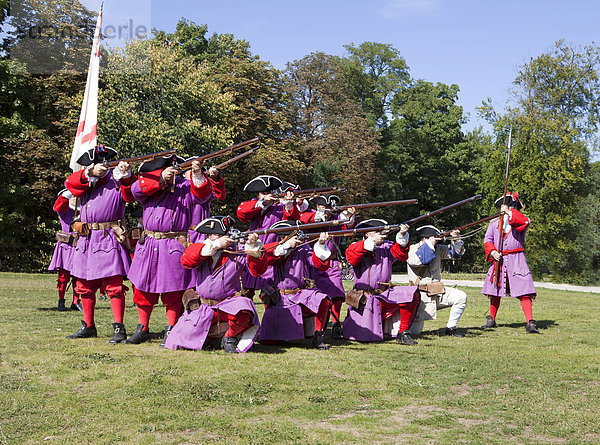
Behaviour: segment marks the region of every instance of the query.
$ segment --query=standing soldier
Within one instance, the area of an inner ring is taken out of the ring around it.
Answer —
[[[391,284],[392,264],[396,261],[406,261],[408,256],[408,234],[409,226],[402,224],[394,243],[385,240],[386,236],[381,229],[366,232],[363,240],[351,244],[346,251],[346,257],[354,270],[354,290],[347,293],[347,302],[355,306],[350,306],[343,324],[343,333],[345,338],[360,341],[384,341],[384,335],[396,335],[397,342],[407,345],[414,345],[418,343],[410,337],[409,329],[419,304],[419,294],[417,286],[395,286]],[[368,219],[357,224],[355,229],[386,226],[387,221],[379,219]]]
[[[332,253],[330,266],[325,272],[317,269],[310,269],[317,288],[328,296],[331,302],[331,313],[333,318],[332,335],[332,339],[337,340],[342,339],[342,332],[340,318],[342,304],[345,298],[345,291],[343,286],[342,273],[342,265],[340,261],[343,256],[340,250],[341,237],[331,237],[327,242],[327,246]],[[300,218],[301,224],[306,224],[325,221],[335,220],[348,222],[330,228],[330,232],[349,229],[355,226],[355,209],[351,208],[337,214],[332,211],[333,208],[339,206],[341,201],[337,195],[331,194],[326,194],[314,197],[311,201],[316,207],[316,211],[308,211],[301,214]]]
[[[257,198],[243,202],[237,207],[237,218],[244,223],[249,223],[249,231],[267,229],[277,222],[289,219],[297,220],[300,215],[298,208],[294,203],[291,193],[286,195],[286,199],[281,202],[279,198],[275,196],[283,185],[282,181],[278,177],[267,175],[261,175],[248,182],[243,191],[257,193]],[[272,269],[268,269],[266,273],[259,277],[252,276],[249,272],[244,272],[243,287],[248,297],[252,299],[256,289],[261,290],[267,285],[272,285]],[[268,244],[278,239],[277,234],[260,235],[260,239],[263,244]]]
[[[203,172],[201,164],[197,161],[193,161],[191,181],[182,179],[173,166],[173,156],[160,157],[142,164],[139,169],[139,179],[131,186],[131,193],[141,203],[143,210],[143,240],[138,241],[129,274],[129,279],[135,287],[133,301],[137,305],[139,321],[135,331],[125,343],[138,344],[149,339],[149,322],[151,314],[160,297],[166,308],[167,321],[161,346],[183,311],[182,297],[184,292],[194,284],[191,270],[184,268],[179,261],[187,245],[187,239],[193,207],[206,201],[211,196],[211,183]]]
[[[530,224],[530,219],[520,212],[523,206],[516,192],[497,199],[496,204],[504,214],[502,217],[491,221],[487,229],[484,239],[484,245],[487,261],[492,262],[483,285],[482,292],[490,298],[490,311],[483,329],[496,327],[496,316],[502,297],[510,296],[519,299],[525,316],[527,333],[539,333],[535,321],[532,317],[532,302],[536,295],[533,279],[525,259],[524,250],[526,232]],[[500,277],[496,276],[498,262],[500,262]]]
[[[84,338],[97,336],[94,317],[97,290],[101,287],[105,289],[110,301],[114,322],[114,334],[109,343],[116,344],[126,339],[126,332],[123,322],[126,286],[123,285],[123,278],[128,273],[130,261],[126,248],[121,244],[126,241],[125,230],[122,224],[126,202],[131,200],[128,189],[133,179],[128,163],[122,161],[112,173],[103,163],[117,156],[117,152],[113,149],[97,146],[83,154],[77,161],[84,169],[70,175],[65,182],[67,189],[76,197],[80,199],[80,221],[72,224],[79,235],[73,255],[71,274],[77,278],[75,290],[81,299],[84,318],[81,329],[66,338]]]
[[[451,308],[445,334],[457,337],[465,337],[464,333],[457,330],[457,324],[467,305],[467,297],[466,293],[455,288],[445,288],[441,281],[441,260],[446,259],[458,259],[465,253],[464,244],[460,237],[460,233],[457,229],[451,233],[452,239],[450,246],[439,244],[441,233],[435,226],[427,225],[416,229],[417,235],[422,239],[419,243],[411,245],[407,261],[409,282],[419,287],[421,300],[416,317],[409,331],[414,335],[419,335],[422,331],[425,320],[436,319],[438,309],[449,307]]]
[[[309,279],[312,269],[326,271],[330,266],[331,253],[326,244],[328,237],[327,233],[321,233],[313,249],[296,236],[289,237],[297,225],[291,221],[280,221],[271,228],[290,228],[289,232],[278,233],[285,238],[265,245],[268,263],[273,269],[273,283],[275,287],[263,300],[267,305],[262,322],[260,340],[265,342],[298,340],[312,337],[313,347],[326,351],[329,347],[324,341],[324,333],[331,303],[328,296],[315,287],[313,280]]]
[[[71,279],[71,273],[74,237],[75,233],[71,231],[71,224],[75,214],[76,204],[76,198],[67,189],[63,189],[59,194],[52,209],[58,214],[61,226],[61,231],[57,233],[57,243],[48,270],[58,272],[57,285],[59,298],[58,303],[58,311],[67,311],[65,304],[65,296],[67,287]],[[72,281],[73,291],[73,301],[69,310],[82,310],[81,304],[78,299],[75,289],[75,277]]]
[[[267,267],[266,256],[256,234],[249,235],[244,252],[236,252],[237,246],[229,236],[229,232],[233,219],[229,217],[216,216],[207,218],[198,225],[196,230],[208,237],[189,246],[181,257],[181,263],[185,268],[196,268],[196,293],[192,299],[186,302],[187,310],[174,327],[165,343],[165,347],[172,349],[202,349],[208,340],[220,339],[221,346],[227,353],[246,352],[251,348],[258,334],[260,323],[252,300],[243,295],[241,284],[243,271],[247,270],[253,274],[263,273]]]

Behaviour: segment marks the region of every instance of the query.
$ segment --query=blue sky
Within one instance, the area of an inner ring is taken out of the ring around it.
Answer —
[[[436,83],[456,84],[460,87],[459,103],[470,118],[465,130],[484,123],[476,116],[475,107],[489,96],[497,109],[502,110],[509,98],[508,91],[520,65],[550,49],[559,38],[573,45],[587,45],[599,41],[600,2],[577,0],[506,0],[502,1],[432,0],[278,0],[229,1],[153,0],[104,0],[104,26],[117,26],[131,23],[173,32],[178,20],[184,17],[199,24],[208,24],[209,33],[230,33],[251,43],[251,51],[278,68],[284,68],[287,62],[299,59],[310,53],[319,51],[337,55],[345,55],[344,44],[372,41],[390,44],[399,50],[409,66],[412,77]],[[90,9],[99,9],[100,0],[83,0]],[[123,40],[113,39],[106,42],[113,46],[123,45]]]

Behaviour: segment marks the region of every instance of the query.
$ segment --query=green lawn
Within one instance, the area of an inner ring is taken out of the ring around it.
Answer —
[[[258,346],[255,353],[228,355],[221,352],[160,350],[158,334],[165,324],[164,308],[155,309],[150,330],[158,335],[151,342],[140,345],[109,345],[112,317],[108,301],[97,302],[98,339],[68,340],[64,337],[80,328],[80,312],[57,313],[55,276],[1,273],[0,284],[0,444],[30,444],[197,443],[210,444],[313,443],[426,444],[449,443],[493,444],[518,443],[600,443],[600,423],[596,414],[600,411],[600,316],[598,295],[540,290],[533,312],[541,332],[538,336],[525,334],[523,314],[517,301],[504,301],[499,312],[497,330],[482,332],[477,328],[484,322],[488,301],[475,289],[465,289],[471,299],[460,325],[469,328],[466,339],[439,337],[437,333],[447,320],[448,310],[441,311],[439,320],[427,323],[417,346],[409,347],[390,342],[375,344],[336,341],[328,352],[309,349],[307,341],[280,347]],[[132,333],[138,319],[129,294],[124,323]]]

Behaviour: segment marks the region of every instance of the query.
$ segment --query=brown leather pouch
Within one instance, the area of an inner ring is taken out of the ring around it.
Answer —
[[[428,296],[440,295],[445,293],[445,288],[442,282],[438,281],[426,284],[426,292]]]
[[[365,294],[364,290],[353,289],[346,291],[345,296],[345,302],[350,306],[356,309],[360,308],[361,304],[365,304],[366,300]]]
[[[199,297],[195,289],[187,289],[184,293],[182,297],[182,301],[185,309],[189,311],[192,311],[200,307],[200,302]]]
[[[56,240],[63,243],[71,245],[73,245],[74,237],[72,234],[60,231],[56,233]]]
[[[80,221],[75,221],[77,222],[73,222],[72,227],[75,232],[82,236],[88,236],[90,232],[88,224]]]
[[[129,237],[134,240],[140,240],[140,237],[141,239],[143,229],[139,227],[136,227],[129,230]]]
[[[261,291],[259,296],[262,301],[268,306],[277,304],[280,298],[280,294],[279,289],[273,287],[268,285],[266,285]]]

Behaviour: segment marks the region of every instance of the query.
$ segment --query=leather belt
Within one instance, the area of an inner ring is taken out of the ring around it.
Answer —
[[[186,232],[165,232],[151,231],[146,229],[144,232],[146,235],[158,240],[161,239],[175,239],[181,237],[187,237],[188,233]]]
[[[103,230],[121,226],[122,222],[121,220],[115,220],[117,221],[101,222],[88,222],[87,224],[90,230]]]
[[[295,294],[299,292],[303,288],[297,288],[293,289],[280,289],[280,293],[284,294],[285,295]]]

